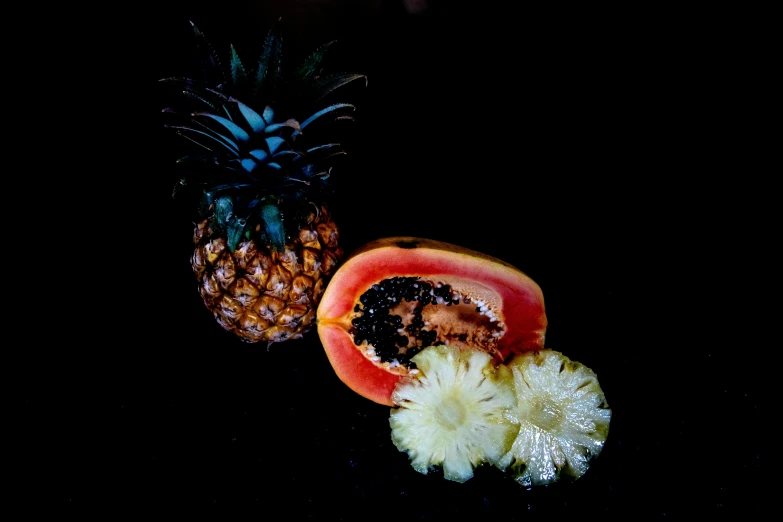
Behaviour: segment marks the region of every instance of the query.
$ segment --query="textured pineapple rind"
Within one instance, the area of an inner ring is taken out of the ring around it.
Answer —
[[[250,343],[265,341],[269,344],[299,338],[311,330],[315,322],[316,309],[327,282],[344,256],[343,250],[339,244],[339,231],[326,208],[322,207],[319,213],[298,231],[298,237],[290,238],[283,252],[272,252],[267,246],[259,247],[251,240],[242,242],[235,251],[229,253],[225,233],[215,234],[206,218],[195,226],[193,239],[195,249],[191,257],[192,269],[198,281],[203,302],[224,330],[234,333],[240,340]]]
[[[422,474],[441,466],[446,479],[462,483],[472,477],[474,468],[484,463],[494,464],[509,451],[519,427],[507,415],[515,403],[510,371],[503,366],[496,369],[489,354],[474,350],[464,350],[443,345],[427,347],[412,359],[416,363],[419,373],[406,377],[399,382],[392,395],[392,401],[398,406],[390,411],[391,439],[399,450],[407,453],[414,469]]]
[[[509,451],[494,463],[499,469],[508,471],[515,480],[524,486],[545,485],[562,479],[575,480],[584,475],[591,463],[601,452],[608,435],[611,412],[596,375],[592,370],[554,350],[547,349],[517,355],[507,364],[513,376],[516,405],[505,413],[507,419],[519,425],[519,431]]]

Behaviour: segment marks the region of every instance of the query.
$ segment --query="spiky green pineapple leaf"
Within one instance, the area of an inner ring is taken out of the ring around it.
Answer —
[[[269,151],[262,149],[255,149],[248,152],[248,154],[258,161],[259,163],[263,163],[267,162],[270,156]]]
[[[294,119],[289,119],[284,122],[276,123],[269,125],[264,129],[265,133],[269,134],[280,130],[287,127],[292,129],[295,131],[301,131],[301,127],[298,121]]]
[[[244,158],[240,160],[241,166],[249,173],[253,172],[259,165],[260,164],[253,159],[249,158]]]
[[[304,85],[313,79],[318,71],[321,63],[327,51],[335,42],[334,40],[321,46],[308,56],[298,68],[294,75],[294,82],[299,85]]]
[[[170,108],[166,108],[161,111],[179,117],[182,123],[174,124],[165,124],[164,127],[175,129],[178,133],[185,132],[187,138],[208,150],[212,150],[216,143],[233,155],[239,154],[240,147],[239,143],[248,140],[250,135],[227,119],[211,113],[196,113],[186,114],[180,113]],[[207,120],[221,122],[221,128],[229,127],[235,130],[230,135],[225,132],[221,132],[201,121],[205,115]],[[248,139],[243,139],[246,135]]]
[[[159,82],[177,84],[182,89],[182,93],[186,99],[197,104],[206,106],[211,112],[224,114],[228,119],[232,118],[229,108],[231,104],[230,98],[218,91],[206,87],[200,86],[193,80],[189,78],[171,77],[159,80]]]
[[[262,52],[258,60],[258,63],[256,68],[254,84],[254,95],[260,91],[269,68],[269,62],[272,50],[272,46],[274,38],[273,32],[270,30],[267,34]]]
[[[290,143],[286,140],[280,137],[276,136],[272,136],[265,139],[266,144],[270,154],[274,155],[284,147],[290,148]]]
[[[316,103],[337,89],[356,80],[364,79],[366,87],[368,80],[366,75],[357,73],[337,73],[318,79],[315,83],[315,93],[314,100]]]
[[[300,131],[295,132],[294,135],[301,133],[302,130],[313,122],[321,118],[325,115],[341,110],[354,110],[355,108],[352,104],[342,103],[336,103],[328,106],[318,111],[309,117],[300,124],[301,129]]]
[[[228,248],[232,251],[236,250],[239,244],[244,238],[247,221],[246,219],[235,216],[230,216],[227,227],[227,236]]]
[[[312,178],[319,178],[323,181],[329,177],[331,171],[331,167],[326,168],[313,164],[308,164],[301,169],[301,171],[304,175],[304,177],[308,180],[307,183],[311,183]]]
[[[267,124],[271,124],[273,122],[274,118],[275,111],[274,110],[271,106],[267,105],[264,109],[262,115]]]
[[[354,119],[355,118],[349,115],[340,115],[332,118],[332,122],[341,121],[353,121]]]
[[[243,65],[233,44],[230,44],[230,62],[231,78],[234,85],[244,85],[248,80],[247,73]]]
[[[178,135],[185,138],[194,143],[211,152],[215,152],[214,145],[219,145],[221,149],[233,155],[238,155],[239,151],[238,146],[233,142],[221,135],[217,134],[210,130],[201,130],[193,127],[181,125],[166,125],[165,128],[175,129]]]
[[[215,114],[203,112],[204,113],[194,113],[192,117],[204,117],[215,121],[228,130],[237,141],[243,143],[247,143],[250,139],[250,135],[243,129],[240,126],[226,118]]]
[[[219,102],[227,103],[230,97],[220,91],[200,83],[192,78],[186,77],[166,77],[159,80],[162,83],[177,83],[183,89],[193,93],[204,95],[209,95]]]
[[[270,245],[274,250],[283,251],[285,246],[285,233],[283,223],[283,218],[277,203],[266,202],[260,206],[259,214],[264,224],[265,233]]]
[[[212,227],[219,232],[225,231],[230,217],[240,210],[236,208],[241,207],[234,198],[235,194],[244,187],[249,186],[246,184],[229,182],[222,184],[216,184],[214,179],[201,184],[200,199],[200,211],[201,215],[210,218]]]
[[[215,50],[211,43],[192,21],[190,21],[191,26],[195,36],[197,52],[200,52],[200,61],[201,65],[200,69],[203,77],[203,81],[208,85],[220,85],[224,84],[226,80],[219,55]]]
[[[278,250],[284,248],[286,234],[283,219],[290,225],[300,202],[324,195],[330,166],[322,164],[333,156],[344,154],[336,143],[314,146],[321,142],[316,128],[313,140],[298,148],[296,138],[306,126],[318,127],[342,119],[350,119],[346,112],[354,109],[354,105],[324,102],[317,102],[344,85],[366,77],[360,74],[349,73],[320,76],[324,57],[334,41],[323,45],[305,59],[293,76],[281,76],[282,41],[279,23],[265,37],[263,48],[256,71],[241,61],[232,44],[227,68],[223,68],[210,44],[194,26],[194,31],[206,58],[211,77],[202,82],[189,79],[164,79],[184,93],[184,106],[177,108],[176,114],[185,120],[172,125],[178,133],[206,150],[183,161],[184,167],[193,172],[177,188],[189,186],[202,196],[201,212],[205,217],[214,214],[214,203],[224,197],[233,197],[233,215],[223,218],[222,231],[242,215],[248,220],[246,226],[233,225],[235,239],[252,234]],[[261,203],[251,210],[247,198],[260,198]],[[311,117],[303,121],[294,115],[303,113]]]
[[[280,73],[282,50],[282,39],[279,34],[279,26],[269,31],[266,38],[263,50],[260,57],[256,73],[253,95],[257,101],[268,97],[274,90],[277,85],[280,78]]]
[[[302,153],[298,151],[291,149],[279,151],[275,153],[274,157],[276,162],[285,161],[292,161],[298,159],[302,157]]]
[[[320,153],[339,150],[341,146],[339,143],[329,143],[320,145],[311,148],[306,151],[308,154],[308,158],[315,157],[309,155],[315,155],[316,153]]]
[[[224,230],[234,212],[233,207],[233,198],[229,196],[223,196],[217,198],[214,203],[215,207],[214,217],[217,225],[220,230]]]
[[[208,100],[203,96],[188,90],[183,91],[183,95],[190,100],[198,102],[203,104],[207,106],[211,111],[215,113],[222,112],[228,117],[230,115],[227,109],[224,104],[220,103],[216,103],[212,101]]]
[[[236,103],[239,110],[242,115],[254,133],[259,133],[265,129],[267,125],[267,123],[262,116],[248,106],[241,102],[242,101],[231,99]]]

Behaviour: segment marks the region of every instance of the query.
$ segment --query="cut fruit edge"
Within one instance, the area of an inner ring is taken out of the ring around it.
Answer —
[[[391,409],[390,421],[392,442],[399,450],[407,453],[415,470],[426,475],[431,468],[441,467],[445,479],[463,483],[472,477],[475,468],[485,463],[494,465],[511,445],[519,428],[505,415],[515,401],[510,372],[502,365],[496,368],[489,354],[478,350],[468,351],[445,345],[434,345],[423,350],[413,358],[420,372],[402,379],[395,388],[392,399],[399,407]]]
[[[543,349],[547,324],[542,290],[536,282],[520,270],[506,262],[485,254],[458,246],[433,240],[403,236],[381,239],[368,243],[352,254],[335,273],[326,288],[318,307],[316,320],[317,328],[328,357],[339,378],[356,392],[381,404],[391,405],[390,394],[400,377],[399,373],[381,369],[366,357],[361,347],[355,345],[351,333],[351,315],[359,297],[376,283],[391,277],[419,277],[426,280],[470,287],[493,296],[503,314],[506,331],[497,344],[496,363],[505,362],[515,353]],[[372,375],[374,365],[382,375]],[[361,372],[361,379],[354,378]]]
[[[325,352],[338,378],[356,393],[382,405],[393,406],[391,396],[396,384],[400,378],[399,374],[382,371],[356,347],[350,335],[345,329],[329,325],[324,326],[318,325],[318,332],[324,344],[328,344],[333,348]],[[361,375],[363,379],[357,380],[356,375]]]
[[[498,468],[509,473],[523,486],[548,484],[560,480],[561,474],[575,480],[584,475],[593,460],[599,456],[607,438],[612,414],[595,372],[580,362],[573,360],[556,350],[546,349],[517,355],[506,365],[513,373],[513,388],[517,404],[506,416],[521,426],[519,432],[509,451],[495,464]]]
[[[555,350],[541,349],[514,356],[509,363],[496,366],[497,386],[515,398],[512,403],[496,412],[516,427],[515,435],[507,440],[500,454],[483,460],[491,464],[525,487],[551,484],[561,480],[574,481],[584,475],[601,452],[608,435],[611,413],[604,393],[593,370]],[[422,360],[421,373],[401,379],[393,392],[395,403],[391,411],[392,441],[399,450],[408,453],[415,470],[426,475],[430,466],[423,466],[420,461],[431,441],[418,442],[425,447],[411,446],[409,441],[396,434],[395,430],[421,439],[422,430],[437,426],[441,408],[432,409],[432,403],[444,396],[451,397],[466,388],[461,380],[429,374],[428,367],[440,357],[449,356],[446,346],[431,346],[414,356]],[[433,376],[438,383],[433,389],[429,408],[422,407],[421,392]],[[417,396],[413,411],[409,411],[408,398]],[[472,477],[472,472],[466,472],[460,482]],[[458,446],[465,448],[470,445],[465,441]],[[454,388],[442,389],[449,382]],[[434,465],[444,466],[445,461]]]
[[[515,351],[524,351],[543,348],[547,322],[544,305],[543,292],[536,282],[520,270],[499,259],[454,245],[416,238],[404,237],[395,237],[373,242],[351,255],[336,272],[327,286],[318,308],[317,319],[318,325],[336,323],[345,329],[350,328],[349,317],[356,302],[345,299],[346,295],[359,297],[374,284],[390,277],[419,277],[437,282],[448,282],[452,280],[470,281],[498,292],[501,300],[500,305],[506,318],[507,331],[500,344],[504,346],[513,346]],[[398,246],[407,242],[416,246],[408,248]]]

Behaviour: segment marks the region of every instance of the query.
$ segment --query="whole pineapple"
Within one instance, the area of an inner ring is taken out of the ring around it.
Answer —
[[[328,125],[336,121],[351,119],[352,104],[327,102],[329,93],[365,75],[353,73],[320,75],[321,63],[329,44],[314,51],[291,75],[282,74],[282,41],[279,24],[268,33],[256,68],[246,69],[232,44],[227,70],[203,33],[191,22],[202,59],[202,78],[167,78],[160,80],[175,87],[182,106],[162,110],[171,121],[166,126],[199,146],[198,152],[177,160],[185,173],[175,189],[175,195],[194,188],[200,201],[200,217],[193,234],[195,249],[190,260],[204,303],[221,326],[244,341],[273,343],[299,338],[311,329],[324,287],[343,257],[338,230],[327,207],[332,159],[344,153],[340,144],[328,139]]]

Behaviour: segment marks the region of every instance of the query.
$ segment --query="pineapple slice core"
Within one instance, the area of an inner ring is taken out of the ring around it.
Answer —
[[[596,375],[592,370],[556,351],[547,349],[517,355],[507,364],[513,373],[514,389],[517,398],[516,405],[506,415],[521,428],[509,451],[497,461],[496,466],[507,471],[521,485],[525,487],[548,484],[561,480],[575,480],[585,474],[592,462],[601,452],[608,435],[611,412]]]
[[[461,404],[460,401],[453,397],[448,397],[440,405],[440,409],[437,410],[436,414],[438,422],[445,428],[451,431],[456,431],[458,427],[464,424],[466,419],[467,413],[464,405]]]
[[[528,412],[528,421],[543,430],[550,431],[559,430],[564,420],[564,415],[562,408],[558,407],[555,401],[547,397],[538,397],[532,403]]]

